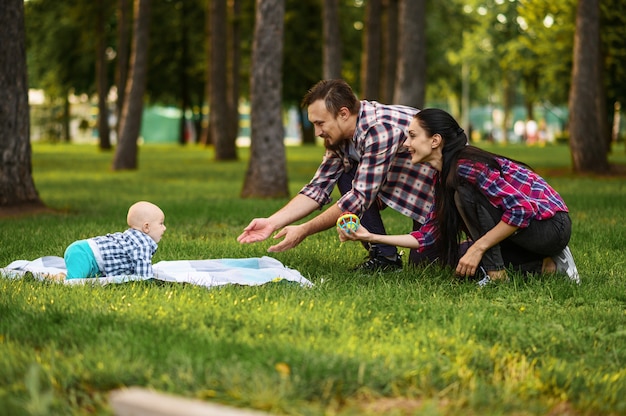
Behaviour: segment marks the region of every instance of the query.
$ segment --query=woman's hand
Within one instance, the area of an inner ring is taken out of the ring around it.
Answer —
[[[473,276],[477,271],[481,260],[483,256],[484,252],[479,249],[474,245],[473,245],[468,248],[466,253],[461,257],[457,265],[456,270],[456,275],[463,277]]]
[[[337,226],[338,235],[341,242],[350,241],[369,241],[372,234],[361,224],[355,231],[345,230]]]

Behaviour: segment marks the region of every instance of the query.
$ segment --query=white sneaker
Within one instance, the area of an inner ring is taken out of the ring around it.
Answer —
[[[556,265],[557,272],[563,273],[567,274],[569,278],[573,281],[578,284],[580,283],[580,277],[575,264],[573,256],[568,246],[566,246],[559,254],[552,258]]]

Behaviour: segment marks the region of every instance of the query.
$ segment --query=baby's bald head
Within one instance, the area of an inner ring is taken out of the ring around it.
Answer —
[[[128,226],[135,229],[142,230],[143,225],[156,220],[160,218],[164,215],[161,209],[156,205],[146,201],[139,201],[131,206],[128,211],[127,218]]]

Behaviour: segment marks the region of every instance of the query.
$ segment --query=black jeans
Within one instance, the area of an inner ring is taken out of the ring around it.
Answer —
[[[385,206],[380,207],[376,200],[360,217],[360,221],[367,230],[374,234],[387,235],[386,230],[380,212]],[[409,262],[417,265],[425,262],[430,263],[437,259],[437,254],[434,248],[425,251],[421,253],[414,249],[410,250]],[[353,165],[349,171],[343,173],[338,180],[337,185],[342,196],[352,189],[352,184],[358,165]],[[397,247],[384,244],[373,244],[362,242],[362,245],[371,253],[376,253],[383,256],[392,256],[397,254]],[[413,219],[413,231],[418,230],[422,225]]]
[[[525,272],[540,273],[544,258],[555,256],[567,246],[571,236],[571,220],[567,212],[557,212],[554,217],[544,220],[532,220],[528,227],[520,229],[499,244],[486,251],[482,260],[482,264],[487,271],[494,270],[500,270],[509,265],[514,269]],[[475,241],[485,234],[501,221],[503,210],[492,205],[485,196],[470,185],[462,185],[455,191],[455,202],[458,210],[470,234],[471,239]]]

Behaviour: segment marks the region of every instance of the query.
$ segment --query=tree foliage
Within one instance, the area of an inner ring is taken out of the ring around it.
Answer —
[[[468,97],[472,106],[485,105],[509,108],[513,105],[524,105],[529,118],[537,106],[562,106],[567,104],[571,78],[576,0],[426,0],[425,24],[426,38],[426,75],[424,83],[427,103],[447,107],[457,116],[461,115],[461,98]],[[25,3],[29,81],[32,87],[45,89],[48,97],[64,99],[70,92],[92,94],[96,92],[95,59],[97,2],[86,0],[30,0]],[[207,58],[206,24],[207,0],[161,0],[153,3],[145,102],[191,108],[198,123],[207,104]],[[322,0],[286,0],[283,72],[283,107],[298,104],[304,92],[322,77],[323,47]],[[600,7],[601,55],[605,70],[603,76],[608,108],[618,101],[626,102],[626,4],[620,0],[602,0]],[[334,0],[327,3],[336,3],[341,46],[341,76],[353,86],[358,95],[363,95],[361,76],[363,37],[369,29],[365,21],[366,0]],[[248,99],[254,22],[255,1],[242,0],[238,15],[229,17],[228,24],[236,20],[240,29],[240,97]],[[116,82],[113,72],[117,52],[124,50],[117,42],[118,17],[114,1],[104,1],[104,38],[108,58],[106,75],[109,86]],[[381,14],[386,15],[391,3],[397,6],[398,0],[384,0]],[[387,56],[392,45],[382,43],[382,56]],[[388,30],[398,26],[382,19]],[[385,78],[385,91],[389,90],[389,82],[398,80]]]

